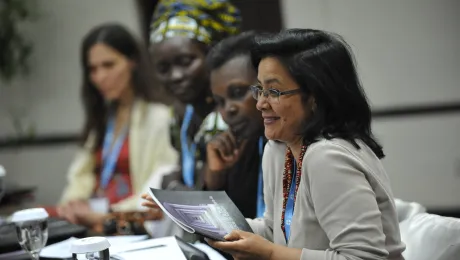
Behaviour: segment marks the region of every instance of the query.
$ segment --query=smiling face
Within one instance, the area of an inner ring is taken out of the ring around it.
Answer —
[[[211,72],[211,87],[218,109],[224,121],[229,125],[232,132],[239,138],[250,138],[262,135],[263,127],[261,114],[256,107],[256,100],[254,100],[250,91],[249,86],[256,82],[256,74],[250,63],[250,57],[241,55],[231,59],[219,68]]]
[[[154,73],[156,77],[166,88],[170,92],[183,103],[189,103],[195,100],[198,96],[203,94],[204,90],[209,87],[207,81],[207,77],[205,67],[205,57],[204,48],[197,42],[191,39],[184,37],[172,37],[153,45],[150,49],[154,64]]]
[[[131,81],[132,77],[132,72],[134,65],[129,59],[114,49],[102,43],[98,43],[91,47],[88,52],[88,66],[90,75],[89,76],[92,83],[99,91],[105,100],[113,101],[122,99],[126,95],[131,95],[132,93]]]
[[[269,97],[260,96],[257,103],[257,109],[261,111],[264,120],[265,134],[268,139],[281,141],[288,144],[297,142],[302,138],[299,134],[303,122],[309,118],[311,114],[311,106],[302,103],[302,96],[299,94],[294,94],[290,95],[280,95],[279,100]],[[277,58],[271,57],[266,57],[259,62],[258,71],[258,81],[264,90],[272,89],[276,89],[282,92],[300,88],[283,64]]]

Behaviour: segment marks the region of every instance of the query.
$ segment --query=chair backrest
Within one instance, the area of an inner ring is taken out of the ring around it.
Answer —
[[[444,252],[437,260],[453,260],[460,259],[460,246],[458,245],[453,245],[448,248]]]
[[[417,214],[426,212],[426,208],[421,205],[421,204],[414,202],[407,202],[400,199],[395,199],[396,211],[397,211],[398,219],[400,223],[405,220],[408,219]]]
[[[401,236],[402,240],[406,245],[406,250],[402,253],[406,260],[456,260],[460,259],[460,219],[444,217],[432,214],[424,213],[420,213],[404,220],[400,224]]]

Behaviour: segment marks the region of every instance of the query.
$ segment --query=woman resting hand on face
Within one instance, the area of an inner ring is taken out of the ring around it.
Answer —
[[[256,34],[252,32],[245,32],[239,35],[227,38],[215,46],[210,52],[207,57],[208,70],[210,71],[210,80],[212,93],[217,106],[217,110],[230,129],[220,134],[215,135],[207,144],[206,148],[207,162],[205,168],[205,186],[207,190],[224,190],[243,214],[247,218],[261,217],[264,211],[262,170],[261,166],[263,150],[266,142],[262,117],[256,106],[256,102],[249,87],[257,81],[256,72],[251,62],[250,48]]]

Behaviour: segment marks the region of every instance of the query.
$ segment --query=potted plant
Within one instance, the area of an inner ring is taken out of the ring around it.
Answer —
[[[32,19],[32,5],[33,1],[25,0],[2,0],[0,3],[0,81],[9,82],[16,77],[29,71],[28,60],[32,51],[32,43],[23,34],[21,30],[21,25],[26,22]]]
[[[29,58],[32,53],[33,47],[31,40],[27,38],[23,30],[24,25],[33,20],[35,16],[35,0],[0,0],[0,89],[8,85],[13,86],[13,82],[21,76],[25,76],[29,71]],[[34,130],[32,124],[28,127],[24,126],[23,117],[25,107],[17,109],[3,108],[8,115],[12,123],[15,133],[15,139],[28,138],[32,138]]]

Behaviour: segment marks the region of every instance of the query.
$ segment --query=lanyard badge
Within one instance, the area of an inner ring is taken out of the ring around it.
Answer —
[[[294,212],[295,200],[296,184],[297,168],[297,164],[295,159],[293,159],[292,173],[293,173],[292,179],[291,183],[288,197],[286,205],[284,217],[285,237],[286,241],[289,241],[290,236],[291,224]]]
[[[115,141],[113,140],[114,136],[115,120],[113,116],[111,116],[108,121],[107,129],[105,135],[102,152],[102,160],[103,166],[101,175],[100,186],[100,190],[105,190],[113,176],[119,155],[128,131],[127,125],[124,126],[118,137]],[[110,149],[111,145],[113,147]]]
[[[257,208],[256,217],[263,217],[264,211],[265,213],[265,207],[263,191],[263,173],[262,168],[263,146],[263,142],[264,140],[262,136],[261,138],[260,136],[258,146],[259,144],[259,153],[260,161],[259,170],[258,183],[257,202]]]
[[[190,145],[188,144],[187,131],[190,126],[194,111],[193,105],[187,105],[183,121],[180,132],[181,149],[182,159],[182,171],[184,183],[191,188],[194,186],[194,180],[195,160],[196,144],[192,141]]]

